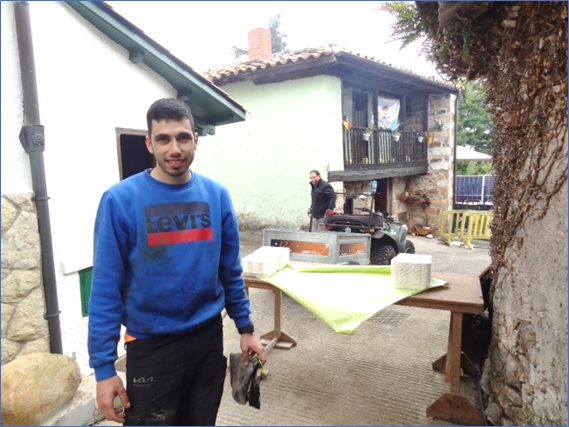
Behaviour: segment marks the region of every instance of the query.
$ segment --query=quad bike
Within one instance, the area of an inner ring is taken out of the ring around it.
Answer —
[[[322,221],[322,229],[329,231],[367,234],[371,234],[370,264],[375,265],[390,265],[391,260],[399,253],[415,253],[415,248],[413,242],[407,240],[407,233],[408,229],[406,225],[401,223],[395,222],[393,216],[387,212],[382,213],[378,212],[374,212],[374,202],[377,185],[376,181],[372,181],[372,192],[360,194],[359,199],[364,201],[367,197],[371,197],[371,208],[364,207],[357,209],[364,214],[337,214],[328,210]]]

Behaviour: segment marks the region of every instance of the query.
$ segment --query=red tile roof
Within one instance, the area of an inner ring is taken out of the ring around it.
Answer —
[[[267,60],[239,61],[233,63],[215,66],[208,69],[202,72],[205,77],[214,82],[227,78],[253,72],[271,67],[315,59],[325,56],[331,56],[339,53],[352,55],[393,69],[423,79],[427,79],[437,83],[448,84],[447,82],[431,77],[427,77],[379,60],[371,55],[367,55],[343,48],[334,44],[330,44],[316,48],[308,48],[301,50],[290,52],[285,52],[273,54],[271,58]]]

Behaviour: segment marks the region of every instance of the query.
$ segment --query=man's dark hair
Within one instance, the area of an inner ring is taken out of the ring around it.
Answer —
[[[186,118],[189,119],[192,129],[195,133],[195,129],[193,115],[189,106],[184,102],[180,100],[171,98],[166,98],[155,101],[149,108],[147,112],[147,119],[148,133],[150,136],[152,129],[152,121],[171,120],[181,121]]]
[[[321,176],[319,171],[317,170],[311,170],[310,173],[314,173],[317,174],[315,175],[319,177]]]

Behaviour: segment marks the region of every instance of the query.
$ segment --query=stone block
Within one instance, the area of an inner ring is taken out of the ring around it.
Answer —
[[[2,406],[2,421],[4,425],[38,425],[39,422],[53,413],[73,398],[81,381],[81,375],[79,366],[74,360],[65,355],[45,353],[31,353],[20,357],[2,367],[2,388],[1,392]]]

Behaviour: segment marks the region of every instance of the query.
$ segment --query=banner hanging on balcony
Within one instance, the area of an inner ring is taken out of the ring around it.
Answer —
[[[380,128],[384,129],[388,129],[392,131],[398,128],[399,121],[398,121],[400,105],[400,101],[397,99],[392,99],[388,98],[378,97],[378,124]]]

